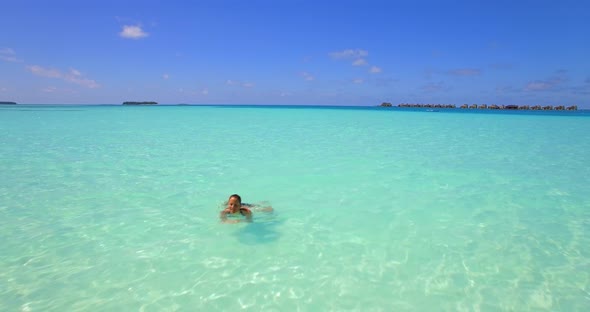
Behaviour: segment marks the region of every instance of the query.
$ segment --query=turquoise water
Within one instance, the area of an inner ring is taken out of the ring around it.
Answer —
[[[590,310],[590,167],[590,118],[579,114],[551,115],[464,113],[433,113],[402,110],[230,107],[18,106],[0,108],[0,311],[235,311],[239,309],[273,311],[585,311]],[[220,224],[218,217],[220,206],[231,193],[239,193],[245,202],[267,202],[275,208],[274,213],[254,212],[254,223]]]

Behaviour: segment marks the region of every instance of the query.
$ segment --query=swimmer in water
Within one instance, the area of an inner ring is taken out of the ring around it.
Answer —
[[[238,214],[242,215],[246,217],[246,222],[252,222],[252,213],[250,209],[246,205],[242,205],[241,198],[238,194],[234,194],[229,197],[227,204],[227,207],[221,211],[220,216],[221,221],[225,223],[236,223],[241,220],[228,220],[228,215]]]
[[[238,194],[234,194],[229,197],[226,206],[226,208],[220,212],[220,218],[222,222],[227,223],[237,223],[241,221],[240,219],[229,220],[227,215],[241,215],[245,217],[245,222],[252,222],[252,209],[256,209],[258,211],[273,212],[273,208],[271,206],[263,207],[258,207],[255,205],[244,203],[242,203],[241,198]]]

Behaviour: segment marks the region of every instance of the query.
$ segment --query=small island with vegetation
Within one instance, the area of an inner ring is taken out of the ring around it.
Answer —
[[[0,105],[14,105],[18,104],[16,102],[6,101],[0,101]]]
[[[153,101],[143,101],[139,102],[133,101],[127,101],[122,103],[124,105],[154,105],[158,104],[157,102]]]

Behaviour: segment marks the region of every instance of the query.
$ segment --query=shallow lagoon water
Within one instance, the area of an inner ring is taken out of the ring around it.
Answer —
[[[588,164],[590,120],[586,114],[510,114],[338,108],[221,107],[21,106],[0,108],[0,235],[0,311],[105,311],[284,310],[435,311],[587,311],[590,306],[590,175]],[[231,193],[239,193],[246,202],[270,202],[275,213],[255,213],[253,224],[221,224],[218,217],[219,207]]]

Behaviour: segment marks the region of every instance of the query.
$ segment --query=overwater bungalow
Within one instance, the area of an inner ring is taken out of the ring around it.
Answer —
[[[512,104],[508,105],[484,104],[464,104],[459,107],[461,109],[482,109],[505,110],[577,110],[577,105],[567,106],[561,105],[554,107],[550,105],[543,106],[539,105],[530,106],[528,105],[521,105],[521,106]],[[458,107],[453,104],[418,104],[402,103],[397,105],[399,107],[422,108],[438,108],[453,109]],[[388,102],[384,102],[379,106],[384,107],[389,107],[394,106]]]

